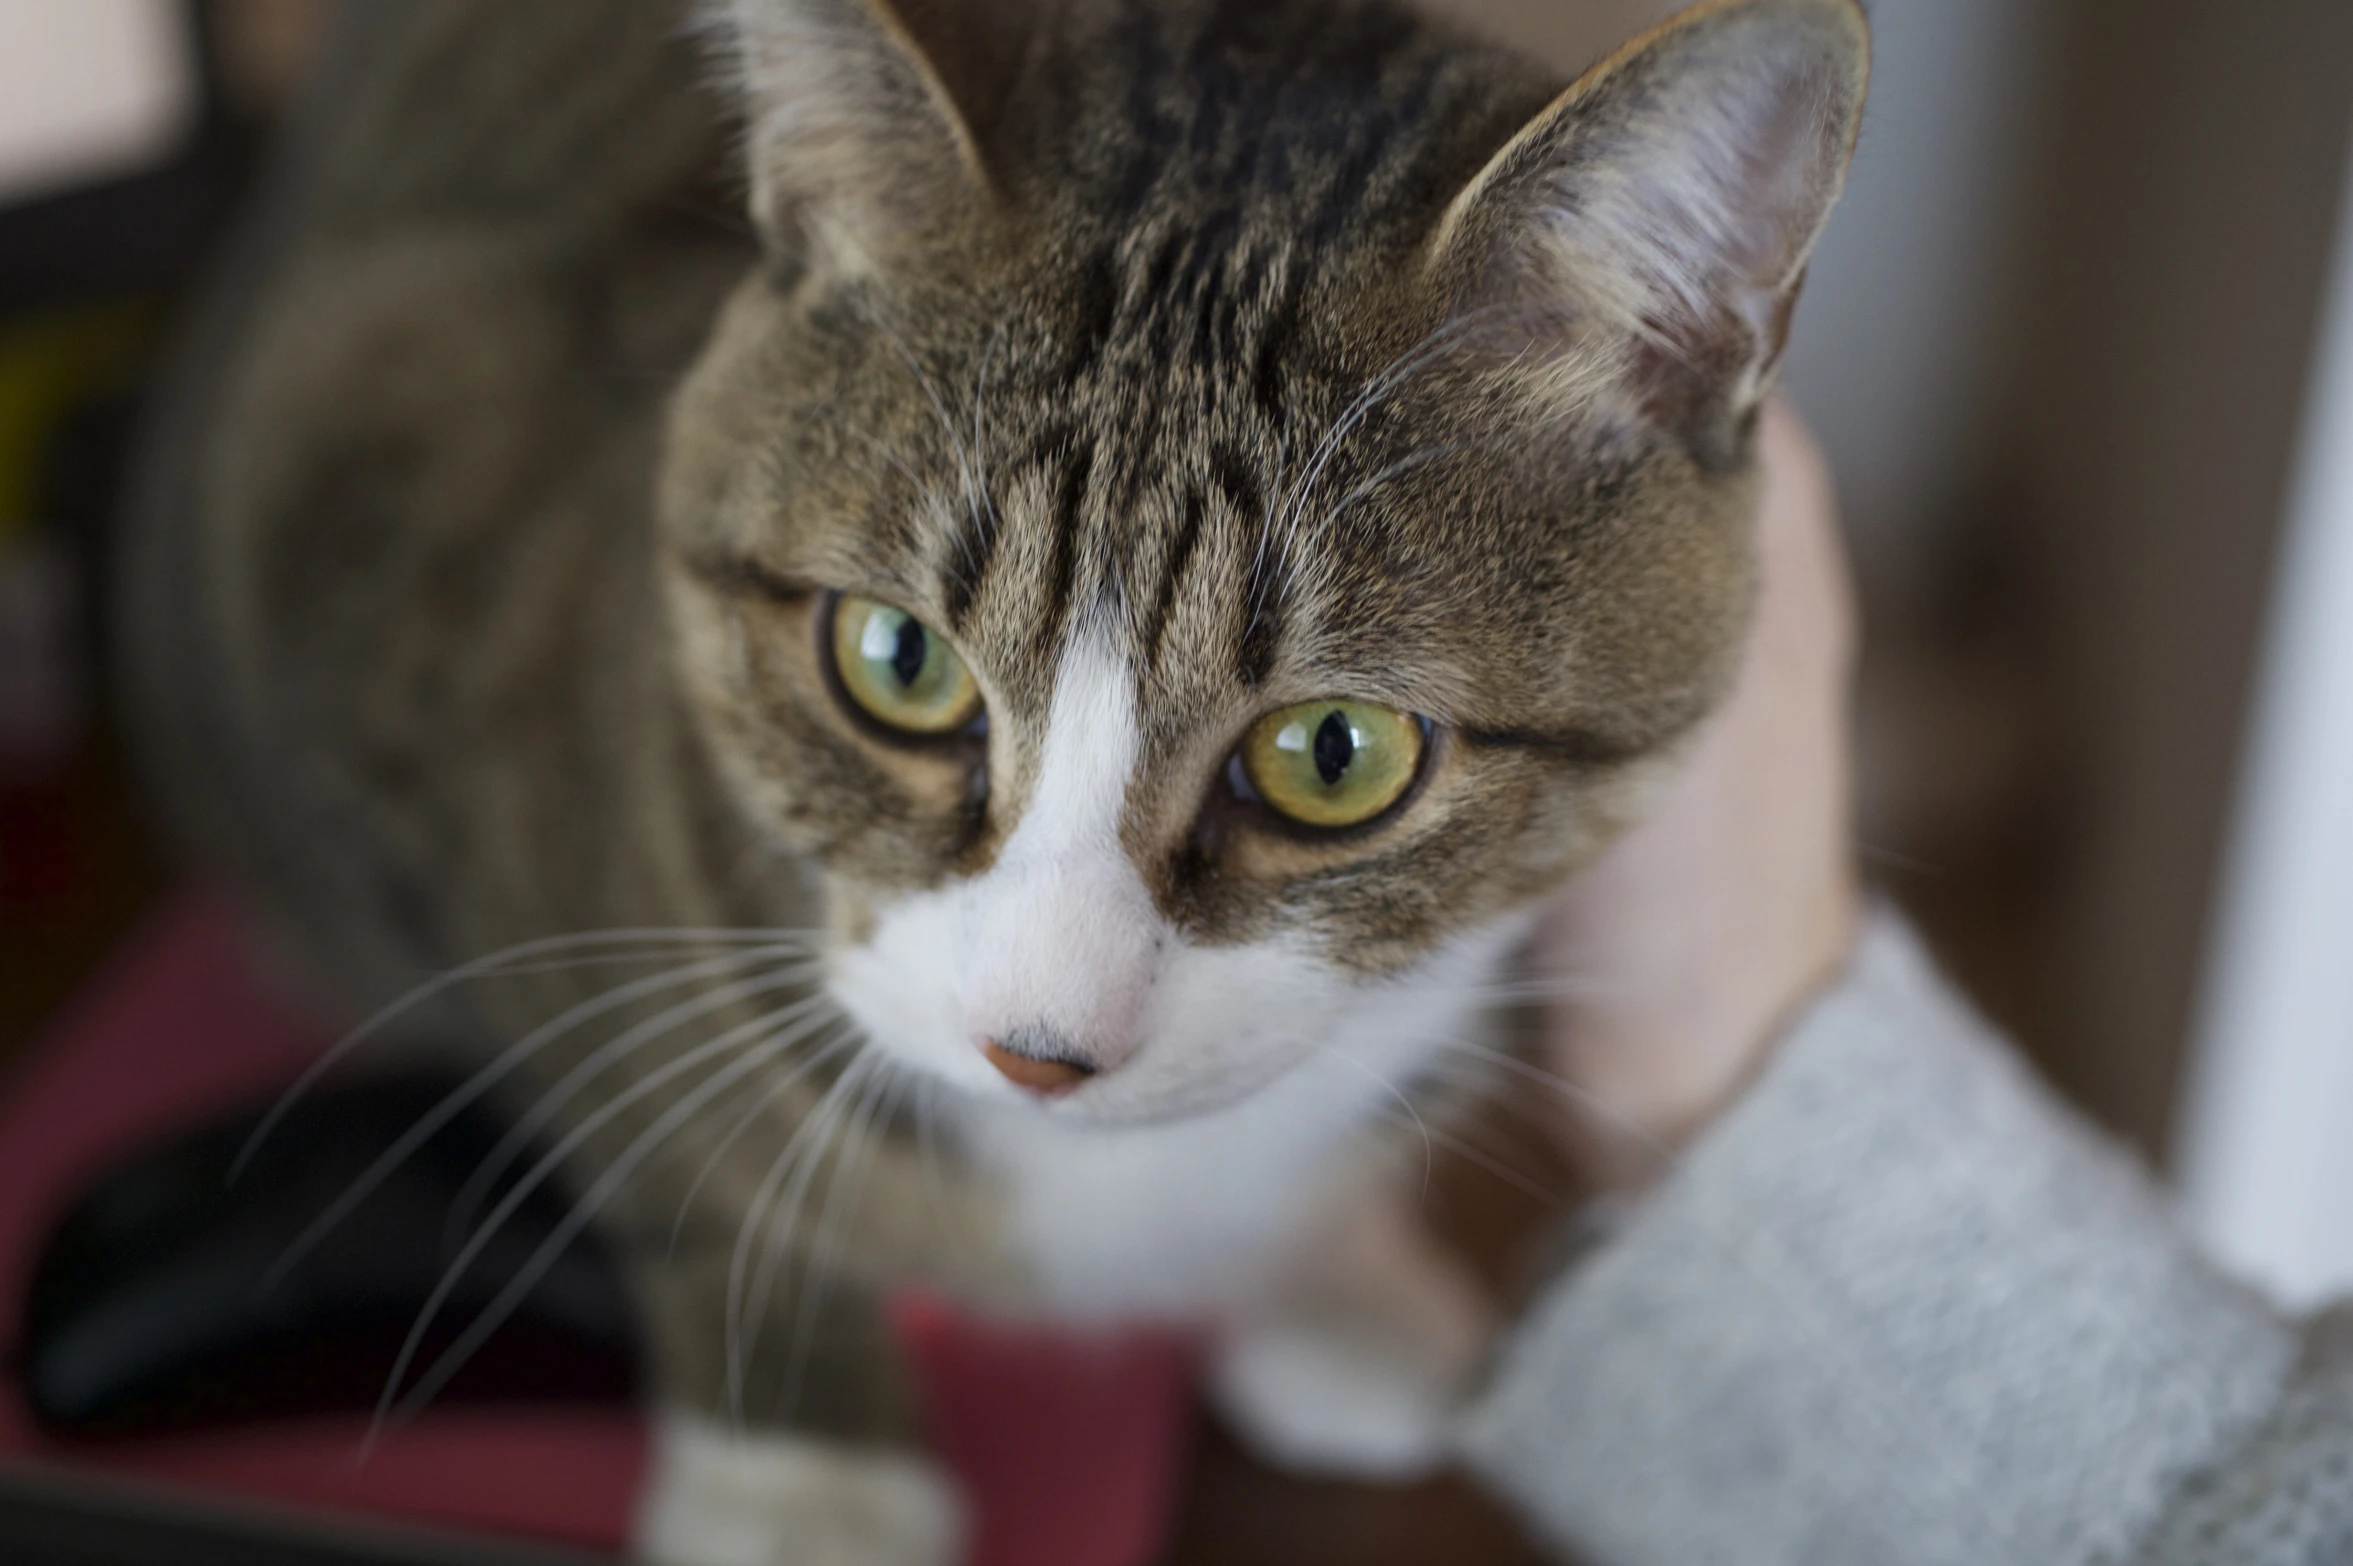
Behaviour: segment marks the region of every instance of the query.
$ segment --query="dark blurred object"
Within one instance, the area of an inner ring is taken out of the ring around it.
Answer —
[[[0,319],[0,1059],[64,998],[89,963],[126,928],[156,889],[158,876],[105,716],[101,593],[114,492],[164,311],[155,302],[123,299]]]
[[[300,86],[326,9],[325,0],[213,0],[170,8],[185,41],[172,63],[194,73],[190,111],[151,161],[0,204],[0,1061],[4,1061],[158,891],[162,879],[106,708],[104,596],[110,523],[147,383],[178,299],[202,273],[254,175],[268,131]]]
[[[222,104],[233,117],[250,124],[273,123],[299,93],[321,49],[333,6],[330,0],[210,0],[205,9]]]
[[[472,1226],[452,1223],[458,1197],[504,1133],[499,1122],[474,1109],[458,1114],[269,1287],[262,1287],[305,1231],[382,1154],[458,1086],[457,1080],[419,1074],[356,1084],[305,1100],[273,1129],[232,1184],[229,1171],[261,1119],[259,1111],[216,1124],[115,1168],[74,1205],[45,1249],[29,1293],[22,1375],[33,1410],[53,1430],[78,1435],[120,1435],[376,1405],[403,1339]],[[628,1402],[635,1392],[635,1341],[628,1305],[603,1249],[585,1235],[564,1250],[435,1402]],[[529,1193],[455,1285],[410,1372],[421,1373],[521,1273],[568,1211],[568,1199],[543,1185]],[[507,1183],[534,1163],[528,1155],[511,1167]],[[492,1210],[505,1185],[477,1210]]]
[[[2196,998],[2276,548],[2346,178],[2353,85],[2353,8],[2335,0],[2218,6],[2207,0],[2075,0],[2057,12],[2036,214],[2017,279],[2004,401],[1990,437],[1978,530],[2003,539],[2034,586],[2048,633],[2031,685],[2056,786],[2036,898],[2012,906],[2032,948],[2030,1037],[2059,1086],[2154,1157],[2164,1157]]]
[[[221,6],[192,5],[181,8],[187,58],[195,68],[194,111],[158,161],[95,182],[36,192],[31,198],[0,207],[0,316],[16,316],[92,300],[177,291],[201,265],[249,180],[261,127],[227,92],[220,69]]]
[[[0,1472],[0,1533],[9,1566],[308,1566],[587,1566],[599,1557],[460,1541],[424,1533],[371,1529],[366,1532],[268,1517],[88,1483],[44,1471]]]

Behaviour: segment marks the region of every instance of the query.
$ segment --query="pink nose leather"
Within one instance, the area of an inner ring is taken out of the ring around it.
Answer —
[[[1043,1059],[1016,1053],[991,1039],[984,1042],[984,1054],[993,1066],[1018,1087],[1041,1096],[1054,1097],[1070,1092],[1094,1074],[1085,1067],[1065,1061]]]

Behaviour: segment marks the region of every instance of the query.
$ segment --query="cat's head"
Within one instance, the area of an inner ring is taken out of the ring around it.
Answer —
[[[1753,431],[1809,251],[1840,185],[1861,109],[1868,43],[1854,0],[1714,0],[1633,45],[1571,86],[1378,0],[725,0],[712,14],[740,77],[764,267],[734,297],[677,405],[664,484],[665,546],[684,682],[721,772],[757,829],[819,869],[832,933],[830,987],[881,1049],[972,1089],[1106,1124],[1220,1107],[1319,1053],[1393,1073],[1472,1005],[1470,988],[1539,900],[1621,831],[1726,684],[1748,606]]]

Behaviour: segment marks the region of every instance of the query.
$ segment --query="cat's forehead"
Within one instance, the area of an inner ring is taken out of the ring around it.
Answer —
[[[1418,317],[1361,275],[1298,276],[1311,263],[1277,245],[1218,249],[1200,235],[1110,242],[965,310],[942,344],[890,329],[894,347],[872,365],[898,387],[896,479],[851,542],[967,652],[1011,722],[1043,721],[1063,654],[1083,624],[1130,670],[1147,726],[1181,731],[1287,701],[1342,694],[1442,716],[1473,715],[1512,725],[1553,695],[1542,669],[1500,681],[1539,639],[1574,636],[1580,607],[1609,574],[1602,558],[1562,569],[1563,536],[1642,502],[1640,486],[1612,482],[1605,458],[1579,459],[1582,487],[1522,460],[1509,431],[1460,406],[1443,317]]]
[[[1543,77],[1377,5],[1341,7],[1319,32],[1304,8],[1123,9],[1116,48],[1071,33],[1053,47],[1084,54],[1085,69],[1039,70],[993,134],[1013,170],[989,233],[951,256],[930,251],[779,322],[795,346],[748,384],[787,388],[771,425],[806,454],[760,510],[784,531],[827,534],[823,550],[945,631],[990,687],[997,717],[1025,728],[1043,722],[1073,625],[1099,626],[1134,677],[1147,721],[1177,728],[1227,723],[1250,706],[1337,694],[1513,728],[1562,703],[1594,663],[1648,656],[1631,616],[1677,619],[1660,548],[1624,522],[1662,496],[1557,428],[1529,440],[1465,378],[1452,306],[1424,277],[1424,245],[1451,196],[1550,90]]]

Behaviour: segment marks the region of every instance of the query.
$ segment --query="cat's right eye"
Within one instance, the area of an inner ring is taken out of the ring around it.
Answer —
[[[982,697],[968,667],[943,637],[903,610],[863,596],[843,594],[832,600],[828,641],[839,688],[864,714],[887,728],[915,737],[944,737],[968,727],[980,713]]]
[[[1418,776],[1426,746],[1426,726],[1416,717],[1387,708],[1345,700],[1325,700],[1284,708],[1260,719],[1245,738],[1237,756],[1244,777],[1259,799],[1288,820],[1315,829],[1336,830],[1363,825],[1384,814],[1403,797]]]

